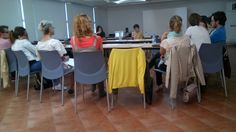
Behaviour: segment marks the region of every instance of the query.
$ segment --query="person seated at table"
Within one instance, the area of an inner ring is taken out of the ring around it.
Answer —
[[[38,28],[43,34],[43,36],[41,40],[39,41],[38,42],[36,46],[37,50],[56,51],[58,52],[61,57],[63,61],[67,61],[68,57],[66,56],[64,56],[67,52],[64,46],[59,40],[55,39],[52,37],[54,34],[54,28],[52,24],[52,22],[44,20],[43,20],[39,23]],[[63,88],[68,90],[69,95],[73,93],[73,82],[74,84],[73,74],[68,74],[69,78],[73,78],[68,80],[70,80],[69,85],[70,85],[69,88],[71,89],[66,89],[68,88],[66,87]],[[54,85],[56,85],[55,88],[55,90],[61,90],[61,86],[60,79],[55,79],[57,80],[53,80]],[[67,66],[66,65],[65,63],[65,68],[71,68]]]
[[[96,34],[101,37],[104,38],[106,37],[105,32],[103,30],[102,25],[101,27],[100,25],[96,27]]]
[[[173,16],[170,18],[169,25],[170,31],[168,32],[163,33],[162,37],[161,38],[160,51],[159,55],[155,55],[149,63],[149,68],[151,69],[155,64],[156,74],[156,80],[158,87],[157,91],[165,87],[162,81],[162,72],[164,72],[166,71],[167,63],[166,63],[169,57],[170,52],[172,48],[173,47],[177,45],[190,45],[191,43],[190,38],[187,36],[182,34],[181,30],[182,26],[182,18],[179,16]],[[158,58],[159,57],[161,58]]]
[[[11,31],[10,34],[11,41],[13,45],[12,45],[11,49],[14,51],[23,51],[29,61],[30,67],[30,71],[41,71],[41,62],[40,62],[38,57],[37,56],[37,50],[35,46],[31,44],[31,43],[28,39],[28,35],[26,29],[23,27],[18,26],[16,27],[15,27],[14,31]]]
[[[218,11],[214,13],[213,13],[211,17],[211,26],[215,29],[210,33],[211,43],[215,44],[216,43],[225,43],[226,41],[226,33],[224,25],[225,27],[225,23],[227,19],[225,13],[222,11]]]
[[[131,37],[131,33],[129,32],[129,28],[127,27],[126,26],[123,39],[129,39]]]
[[[190,27],[188,27],[187,32],[186,30],[185,34],[190,37],[191,43],[191,44],[195,44],[198,51],[199,51],[200,47],[201,47],[202,43],[211,43],[210,38],[208,31],[204,27],[200,26],[199,27],[200,19],[201,19],[200,15],[196,13],[192,13],[189,17],[189,21]]]
[[[91,26],[91,21],[90,17],[85,14],[81,14],[81,15],[75,17],[74,20],[74,36],[71,37],[71,41],[70,41],[72,45],[73,50],[79,52],[79,50],[89,48],[93,48],[93,47],[97,49],[98,50],[102,50],[102,41],[103,41],[101,37],[94,34]],[[104,88],[104,84],[105,83],[101,82],[99,84],[98,82],[99,96],[100,97],[102,97],[106,95]],[[93,92],[96,90],[96,86],[94,83],[92,90]],[[96,46],[95,47],[93,46],[94,42],[96,42]]]
[[[137,24],[136,23],[133,27],[132,37],[134,40],[139,39],[143,39],[144,38],[143,34],[140,30],[140,26]]]
[[[2,25],[0,27],[0,51],[2,49],[6,49],[11,47],[11,43],[9,39],[9,33],[8,26]]]

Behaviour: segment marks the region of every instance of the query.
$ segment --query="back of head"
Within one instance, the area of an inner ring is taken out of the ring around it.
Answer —
[[[74,17],[74,35],[79,38],[81,38],[87,36],[92,36],[93,34],[93,32],[91,26],[91,21],[90,17],[84,14],[81,14],[81,15]]]
[[[209,25],[211,21],[209,17],[205,16],[201,16],[200,22],[204,23],[204,28],[205,26],[208,30],[208,25]]]
[[[51,21],[44,20],[40,21],[40,22],[38,26],[38,28],[42,33],[43,31],[44,36],[45,35],[50,33],[50,27],[54,27],[52,26],[52,22]]]
[[[19,38],[27,35],[26,29],[24,27],[18,26],[14,28],[14,32],[13,29],[10,33],[10,39],[13,44],[17,38],[18,40]]]
[[[175,31],[177,33],[181,32],[182,24],[182,18],[179,16],[174,16],[172,17],[171,18],[169,24],[170,29],[171,31]]]
[[[99,28],[100,29],[102,33],[103,31],[102,25],[101,27],[99,24],[96,28],[96,32],[99,32]]]
[[[224,26],[227,19],[226,16],[225,12],[221,11],[218,11],[214,13],[213,12],[212,17],[213,17],[215,21],[219,21],[219,24],[223,26]]]
[[[200,15],[196,13],[192,13],[189,17],[189,19],[188,20],[190,25],[193,26],[199,25],[200,19],[201,19]]]

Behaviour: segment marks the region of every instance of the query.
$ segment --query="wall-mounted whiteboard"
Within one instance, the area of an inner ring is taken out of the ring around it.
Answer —
[[[187,26],[187,8],[185,7],[180,7],[182,8],[177,8],[163,9],[147,10],[143,11],[143,29],[144,35],[149,35],[156,34],[160,36],[165,32],[169,30],[169,22],[170,18],[174,15],[179,15],[182,19],[183,23],[182,28],[183,34],[186,30]]]

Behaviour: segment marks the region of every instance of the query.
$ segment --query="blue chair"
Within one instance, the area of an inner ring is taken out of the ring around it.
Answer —
[[[5,51],[8,63],[9,71],[10,73],[15,72],[15,78],[16,80],[17,78],[17,61],[16,57],[14,53],[11,49],[10,47],[9,49],[5,49]],[[17,96],[17,82],[15,79],[15,95]]]
[[[107,84],[107,71],[106,64],[103,55],[104,54],[100,51],[95,51],[91,52],[73,52],[75,68],[74,71],[74,76],[75,102],[75,113],[77,110],[77,82],[81,84],[82,86],[83,98],[84,100],[84,88],[83,84],[96,84],[98,83],[106,80],[106,88],[107,90],[108,89]],[[108,92],[106,92],[107,94],[108,111],[110,110],[109,106],[109,101]]]
[[[64,65],[60,56],[58,52],[56,51],[51,51],[39,50],[38,53],[39,53],[42,65],[41,81],[40,96],[40,102],[42,102],[42,98],[43,82],[43,77],[48,79],[52,80],[56,79],[61,78],[62,93],[61,98],[61,102],[63,106],[64,104],[64,75],[68,74],[74,71],[73,70],[73,69],[64,70]]]
[[[13,51],[16,57],[17,61],[17,70],[18,68],[17,72],[18,70],[16,81],[17,86],[16,91],[16,96],[18,95],[19,87],[19,77],[23,77],[27,76],[28,80],[27,78],[27,100],[29,100],[29,92],[30,78],[30,74],[34,74],[38,72],[30,72],[30,67],[29,62],[26,56],[23,51]]]
[[[228,96],[226,82],[224,73],[223,58],[223,45],[221,44],[202,44],[199,51],[199,55],[201,59],[203,69],[204,73],[210,73],[208,74],[220,72],[221,80],[225,91],[225,95],[226,97]]]

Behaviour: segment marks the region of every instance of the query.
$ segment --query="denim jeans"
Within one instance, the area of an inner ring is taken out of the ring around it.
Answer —
[[[40,61],[38,61],[32,60],[34,61],[29,61],[30,67],[30,71],[32,72],[39,71],[40,73],[42,66]]]

